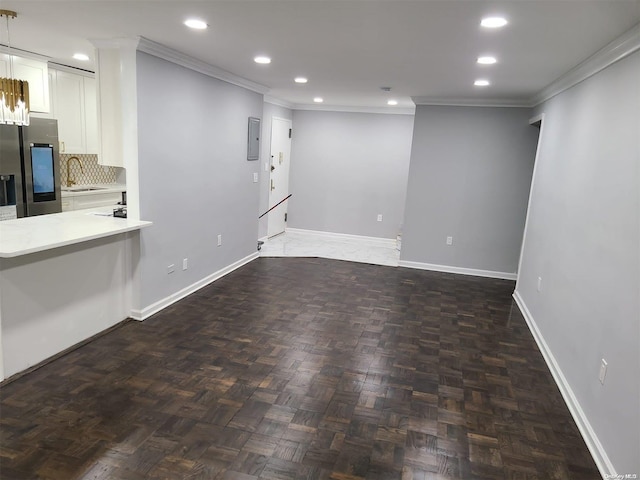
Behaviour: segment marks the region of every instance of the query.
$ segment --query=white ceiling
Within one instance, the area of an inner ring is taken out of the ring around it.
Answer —
[[[322,96],[328,106],[365,107],[386,107],[386,100],[392,97],[399,101],[399,107],[414,106],[410,97],[427,97],[436,99],[485,98],[526,101],[563,74],[640,22],[640,0],[516,0],[502,1],[468,0],[254,0],[203,0],[199,1],[139,0],[2,0],[1,8],[18,11],[18,18],[10,22],[11,46],[48,56],[52,61],[91,70],[94,65],[72,60],[74,52],[93,53],[91,39],[141,36],[269,88],[269,95],[296,106],[313,105],[313,96]],[[501,14],[510,21],[504,29],[489,31],[478,26],[482,16]],[[211,26],[205,31],[192,31],[181,23],[191,16],[202,18]],[[494,54],[500,62],[492,66],[476,65],[476,57],[484,54]],[[256,54],[267,54],[274,60],[267,66],[254,64],[253,59]],[[488,78],[493,84],[486,88],[473,87],[473,80],[480,77]],[[295,84],[293,78],[299,74],[310,78],[306,85]],[[0,41],[6,45],[6,32],[3,25]],[[393,87],[390,95],[379,89],[383,86]]]

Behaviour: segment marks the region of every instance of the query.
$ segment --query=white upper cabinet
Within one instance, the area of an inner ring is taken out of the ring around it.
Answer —
[[[16,56],[12,56],[13,62],[13,77],[20,80],[26,80],[29,85],[30,111],[37,113],[49,113],[50,107],[48,73],[48,64],[44,61]],[[10,72],[9,64],[10,56],[3,53],[0,56],[0,76],[4,77],[8,77]]]
[[[96,49],[96,71],[98,82],[98,106],[100,155],[99,160],[100,164],[120,167],[124,167],[124,156],[123,121],[124,115],[122,107],[122,95],[123,91],[122,80],[122,51],[118,48]]]
[[[100,164],[126,168],[129,164],[137,169],[138,147],[137,122],[137,107],[136,58],[139,38],[123,38],[119,39],[91,40],[95,47],[95,58],[98,99],[98,115],[100,154],[98,160]],[[137,218],[140,214],[129,207],[130,218]],[[132,170],[127,174],[129,178],[133,178],[133,184],[138,180]],[[136,193],[132,192],[131,198],[137,198]]]
[[[52,113],[53,118],[58,119],[58,133],[60,145],[60,153],[77,154],[98,154],[98,140],[95,79],[81,74],[77,74],[66,71],[51,69]]]
[[[52,84],[53,100],[53,117],[58,120],[58,136],[60,144],[59,153],[67,153],[80,154],[86,152],[86,141],[85,122],[83,76],[52,70],[52,81],[55,74],[55,80]]]

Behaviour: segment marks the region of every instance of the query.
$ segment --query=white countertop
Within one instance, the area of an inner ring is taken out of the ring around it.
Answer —
[[[83,195],[89,195],[111,193],[118,193],[126,191],[126,185],[122,184],[89,184],[85,185],[81,184],[82,185],[74,185],[71,187],[61,187],[61,197],[69,197]],[[89,188],[95,188],[95,190],[86,190]]]
[[[54,248],[78,243],[140,229],[151,225],[151,222],[110,216],[99,216],[94,213],[113,213],[113,207],[101,207],[96,209],[80,210],[9,220],[0,222],[0,258],[6,258],[15,257]]]

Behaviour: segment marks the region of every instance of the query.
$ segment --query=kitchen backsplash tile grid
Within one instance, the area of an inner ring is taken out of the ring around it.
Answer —
[[[94,154],[60,154],[60,167],[61,183],[63,187],[67,179],[67,162],[69,158],[74,157],[79,158],[82,164],[82,172],[76,161],[72,161],[71,166],[70,178],[78,184],[101,184],[116,183],[116,167],[106,166],[98,164],[98,157]]]

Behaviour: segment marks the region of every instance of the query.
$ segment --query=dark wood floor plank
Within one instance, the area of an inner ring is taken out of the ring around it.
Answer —
[[[320,259],[260,258],[142,322],[127,323],[32,372],[0,388],[0,477],[4,479],[162,479],[383,480],[594,479],[601,478],[523,319],[510,300],[514,282]]]

